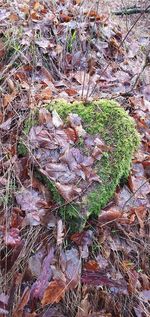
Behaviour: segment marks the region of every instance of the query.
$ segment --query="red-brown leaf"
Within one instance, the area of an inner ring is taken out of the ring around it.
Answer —
[[[118,210],[109,210],[107,211],[102,211],[102,212],[99,217],[98,219],[100,224],[103,224],[109,222],[114,221],[121,217],[122,215],[122,211]]]
[[[65,285],[64,281],[60,280],[55,280],[51,282],[50,282],[47,288],[44,293],[42,300],[41,299],[42,306],[44,306],[48,304],[52,304],[57,303],[63,298],[65,293],[65,289],[66,285]]]
[[[78,197],[79,194],[81,194],[81,189],[78,187],[74,185],[64,185],[63,183],[63,185],[57,182],[56,185],[57,188],[59,192],[65,200],[69,202],[70,201]]]

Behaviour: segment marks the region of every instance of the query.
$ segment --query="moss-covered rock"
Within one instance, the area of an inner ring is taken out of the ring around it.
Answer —
[[[55,109],[64,121],[69,113],[75,113],[82,117],[84,129],[91,134],[100,134],[106,145],[112,146],[112,152],[104,153],[101,160],[97,162],[95,168],[102,181],[102,184],[94,184],[84,196],[80,200],[62,207],[59,209],[65,218],[71,217],[80,218],[84,218],[84,215],[98,214],[102,208],[106,205],[113,195],[117,186],[122,178],[128,176],[130,170],[132,157],[139,144],[139,136],[135,128],[135,124],[132,118],[114,101],[104,100],[95,101],[85,105],[80,102],[68,103],[63,100],[56,100],[45,107],[49,110]],[[63,200],[57,192],[53,185],[51,186],[54,197],[61,205]]]

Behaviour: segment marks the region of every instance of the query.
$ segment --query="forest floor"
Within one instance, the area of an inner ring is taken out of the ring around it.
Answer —
[[[127,16],[115,16],[112,12],[128,5],[136,5],[147,9],[150,1],[87,1],[76,0],[42,1],[16,0],[12,1],[0,0],[0,132],[1,136],[0,155],[0,261],[1,268],[0,279],[0,316],[27,317],[148,317],[150,296],[149,265],[149,237],[150,181],[150,68],[150,23],[149,14],[140,13]],[[63,98],[67,101],[81,100],[85,103],[102,98],[114,99],[133,117],[141,137],[141,144],[133,159],[131,172],[127,180],[119,185],[112,200],[101,212],[97,219],[89,219],[81,233],[68,234],[68,225],[58,214],[50,212],[53,206],[47,186],[34,177],[30,155],[20,154],[19,147],[20,140],[23,136],[23,128],[27,119],[31,118],[34,111],[58,98]]]

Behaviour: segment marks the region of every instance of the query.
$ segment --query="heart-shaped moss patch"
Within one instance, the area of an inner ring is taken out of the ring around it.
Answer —
[[[85,190],[81,191],[71,201],[66,201],[63,194],[61,195],[63,188],[63,184],[60,189],[57,182],[53,182],[54,176],[42,162],[42,169],[40,164],[35,164],[37,163],[39,152],[34,163],[37,176],[48,185],[51,191],[52,195],[57,207],[66,219],[74,218],[84,220],[91,214],[99,214],[100,210],[105,206],[112,197],[118,184],[123,177],[127,177],[130,170],[132,157],[139,144],[139,136],[135,128],[134,120],[114,101],[102,100],[96,101],[85,105],[80,102],[68,103],[63,100],[56,100],[45,107],[51,112],[56,110],[61,119],[65,122],[68,115],[76,114],[81,118],[83,128],[89,136],[98,140],[102,140],[103,150],[100,154],[100,159],[96,159],[94,162],[94,171],[97,178],[96,181],[90,183]],[[36,125],[40,131],[45,131],[43,127],[40,129],[39,114],[36,113],[34,119],[25,122],[25,132],[27,135],[28,140],[24,143],[30,147],[31,141],[31,126]],[[83,136],[81,132],[76,141],[75,147],[83,150],[84,154],[89,158],[89,153],[84,153],[88,151],[84,147]],[[66,128],[67,133],[72,134],[71,128]],[[64,189],[71,185],[64,182]],[[20,154],[23,147],[20,144],[19,148]],[[69,169],[67,166],[67,170],[62,171],[65,175]],[[59,168],[63,168],[62,167],[58,159]],[[35,142],[34,145],[34,155],[35,153]],[[36,140],[36,136],[34,134],[34,140]],[[36,147],[39,148],[39,142]],[[47,128],[48,126],[48,119],[47,121]],[[50,137],[46,134],[48,139]],[[43,142],[42,147],[44,148]],[[49,171],[50,178],[48,175]]]

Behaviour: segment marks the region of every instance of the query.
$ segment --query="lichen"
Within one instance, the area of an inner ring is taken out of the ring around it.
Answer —
[[[136,130],[134,120],[126,113],[124,109],[119,106],[119,104],[114,101],[104,100],[95,101],[85,105],[81,102],[68,103],[63,100],[56,100],[45,106],[49,111],[55,109],[62,118],[65,121],[69,113],[77,113],[83,121],[84,130],[91,134],[100,134],[105,142],[105,144],[111,146],[112,151],[108,153],[104,152],[101,160],[95,166],[97,172],[101,179],[102,183],[94,185],[80,200],[70,204],[63,204],[63,200],[57,192],[51,182],[49,183],[49,187],[53,195],[54,200],[62,205],[60,212],[65,219],[73,218],[79,221],[87,217],[92,214],[98,215],[100,211],[108,202],[112,197],[118,184],[119,184],[121,179],[128,176],[131,166],[132,157],[140,142],[138,134]],[[79,143],[83,142],[81,139]]]

